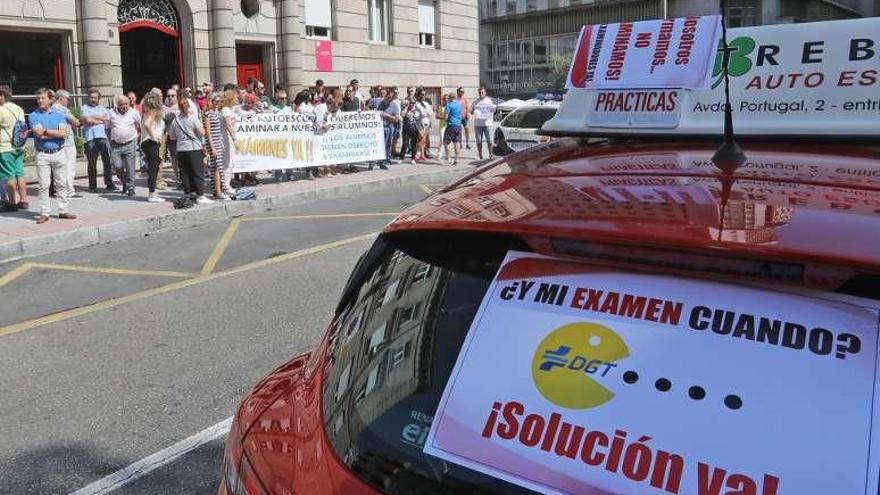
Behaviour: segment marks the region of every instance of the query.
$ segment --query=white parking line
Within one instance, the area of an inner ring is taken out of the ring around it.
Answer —
[[[185,454],[227,434],[233,418],[230,417],[169,447],[155,453],[80,489],[70,495],[97,495],[109,493],[140,478]],[[218,472],[222,468],[218,466]]]

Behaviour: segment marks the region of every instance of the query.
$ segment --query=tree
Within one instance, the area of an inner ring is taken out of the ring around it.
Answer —
[[[553,55],[550,59],[550,75],[549,79],[553,87],[552,90],[562,91],[565,87],[571,61],[571,55]]]

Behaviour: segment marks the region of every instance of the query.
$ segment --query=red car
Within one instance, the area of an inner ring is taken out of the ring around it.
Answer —
[[[532,252],[559,258],[580,260],[619,270],[795,290],[814,290],[876,300],[880,294],[880,150],[866,146],[759,141],[741,142],[749,161],[733,173],[723,173],[711,164],[716,142],[594,140],[563,138],[495,162],[424,199],[389,224],[354,269],[324,339],[313,352],[292,359],[262,380],[241,403],[228,437],[221,494],[357,495],[362,494],[524,494],[532,491],[489,474],[425,454],[422,449],[466,335],[502,260],[509,251]]]

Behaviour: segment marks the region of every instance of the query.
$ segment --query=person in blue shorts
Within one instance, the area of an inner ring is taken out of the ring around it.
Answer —
[[[447,125],[444,136],[444,147],[446,156],[449,157],[449,145],[453,144],[455,154],[451,165],[456,165],[459,158],[461,147],[461,137],[463,125],[463,105],[456,99],[455,94],[450,93],[448,101],[445,108],[445,113],[447,117]]]

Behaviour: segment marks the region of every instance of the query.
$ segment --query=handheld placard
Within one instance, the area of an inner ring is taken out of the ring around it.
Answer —
[[[730,51],[727,38],[727,25],[726,21],[727,1],[721,0],[722,32],[722,44],[723,48],[722,59],[722,67],[724,82],[724,94],[725,98],[724,115],[723,144],[715,153],[712,158],[714,165],[726,173],[731,173],[741,166],[746,160],[745,155],[735,140],[731,101],[730,96],[729,71]]]

